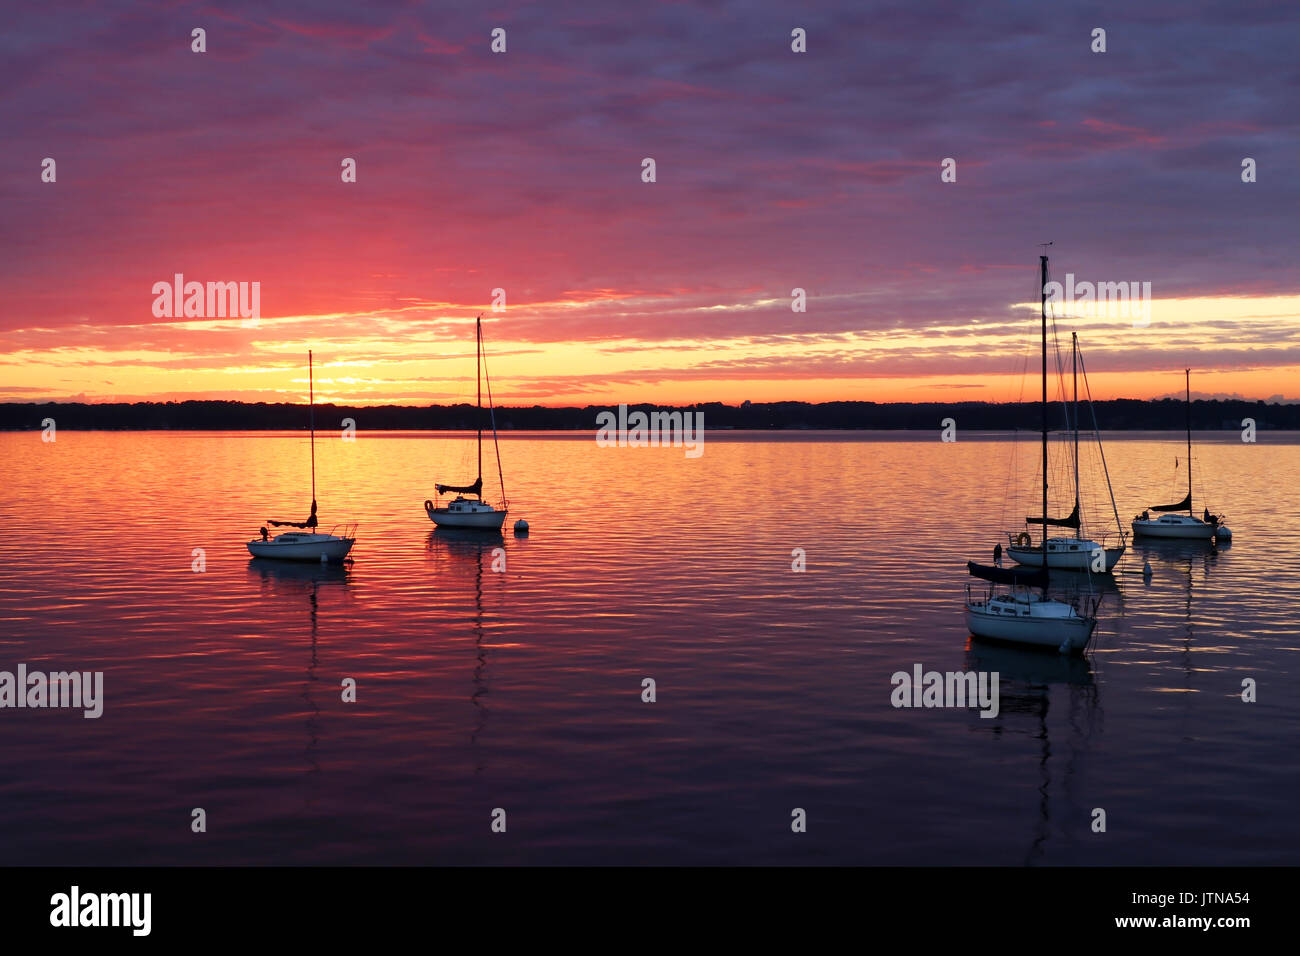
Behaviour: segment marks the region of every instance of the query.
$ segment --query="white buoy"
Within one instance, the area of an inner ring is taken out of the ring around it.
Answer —
[[[1144,563],[1143,572],[1142,572],[1145,579],[1149,580],[1152,576],[1153,572],[1149,561]]]
[[[328,560],[326,553],[322,553],[320,559],[321,564],[326,564]]]
[[[521,518],[514,523],[514,531],[518,534],[526,534],[529,530],[529,525],[527,521]]]
[[[1220,525],[1216,528],[1215,537],[1220,540],[1231,540],[1232,536],[1231,530],[1225,526]]]

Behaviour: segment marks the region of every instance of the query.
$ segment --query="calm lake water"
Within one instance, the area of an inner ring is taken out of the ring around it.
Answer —
[[[1119,574],[1105,591],[1095,646],[1083,660],[972,645],[962,620],[967,558],[986,559],[1003,532],[1033,512],[1035,444],[1003,437],[940,442],[936,434],[706,434],[704,456],[689,460],[680,449],[599,448],[589,435],[501,437],[511,513],[504,538],[459,540],[434,533],[421,505],[435,482],[465,480],[466,436],[401,433],[317,437],[318,495],[323,528],[346,518],[361,522],[352,567],[337,570],[251,562],[244,545],[267,517],[302,520],[310,500],[307,435],[191,433],[0,434],[0,670],[103,670],[105,705],[97,721],[71,710],[0,709],[0,864],[637,864],[1294,864],[1300,861],[1295,745],[1300,727],[1300,584],[1296,554],[1300,437],[1263,432],[1249,445],[1235,433],[1198,436],[1196,506],[1227,513],[1232,547],[1138,545],[1119,567],[1154,575]],[[1107,436],[1120,518],[1179,496],[1181,435]],[[891,674],[923,669],[999,671],[1002,712],[987,720],[975,710],[893,708]],[[1090,517],[1110,514],[1104,483],[1084,496]],[[1257,703],[1241,701],[1243,678],[1258,681]],[[807,811],[807,833],[791,832],[792,809]],[[206,810],[207,833],[191,832],[192,809]],[[506,833],[491,832],[493,808],[506,810]],[[517,515],[533,525],[525,539],[508,532]],[[1091,832],[1094,807],[1107,812],[1106,833]],[[341,700],[343,679],[356,680],[356,703]],[[641,701],[645,677],[657,682],[657,701]],[[806,572],[792,571],[794,549],[805,550]]]

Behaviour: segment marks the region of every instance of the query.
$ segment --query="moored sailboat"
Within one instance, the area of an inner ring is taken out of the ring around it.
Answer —
[[[488,382],[489,409],[493,440],[501,486],[501,507],[497,508],[483,499],[482,453],[483,433],[482,411],[483,357],[483,341],[480,316],[476,319],[477,445],[477,478],[472,484],[460,486],[445,484],[435,484],[436,493],[440,496],[449,492],[456,492],[456,498],[444,506],[427,499],[424,503],[426,514],[440,528],[476,529],[499,532],[508,513],[495,424],[494,407],[491,395],[490,378]]]
[[[1097,624],[1094,614],[1084,614],[1074,604],[1048,597],[1051,565],[1005,569],[968,562],[968,573],[991,583],[984,596],[973,595],[968,583],[965,612],[966,625],[975,638],[1056,649],[1063,653],[1081,653],[1090,640]],[[1040,257],[1042,345],[1041,447],[1042,451],[1042,549],[1047,554],[1048,514],[1048,434],[1046,317],[1047,255]],[[1009,589],[1001,594],[994,591],[997,584],[1007,585]]]
[[[304,521],[266,520],[271,527],[289,527],[304,529],[271,536],[265,526],[260,529],[261,537],[247,542],[247,549],[254,557],[298,561],[334,562],[341,561],[348,555],[355,542],[355,524],[347,524],[342,535],[316,532],[318,524],[314,456],[314,383],[312,367],[312,354],[309,349],[309,390],[312,500],[308,518]]]
[[[1073,478],[1074,500],[1072,513],[1065,518],[1054,518],[1030,516],[1025,519],[1027,525],[1040,524],[1073,529],[1075,534],[1047,537],[1038,545],[1033,544],[1031,534],[1024,532],[1014,539],[1008,534],[1007,556],[1019,564],[1041,568],[1046,558],[1047,567],[1074,571],[1091,570],[1097,573],[1111,572],[1125,552],[1127,543],[1121,539],[1119,545],[1109,545],[1084,535],[1080,499],[1079,440],[1079,396],[1078,391],[1079,353],[1077,333],[1072,333],[1072,358],[1073,400],[1071,412],[1073,440]],[[1113,509],[1114,500],[1103,452],[1102,462]],[[1098,448],[1102,439],[1097,431]],[[1114,518],[1119,525],[1117,510]]]
[[[1231,532],[1223,523],[1223,516],[1211,514],[1206,507],[1202,518],[1195,517],[1192,500],[1192,459],[1190,381],[1190,369],[1185,369],[1185,382],[1187,418],[1187,494],[1183,500],[1172,504],[1151,507],[1133,519],[1132,526],[1134,534],[1152,538],[1159,538],[1207,541],[1213,539],[1227,540],[1231,538]],[[1156,519],[1150,515],[1152,511],[1164,513]],[[1187,510],[1186,515],[1172,513]]]

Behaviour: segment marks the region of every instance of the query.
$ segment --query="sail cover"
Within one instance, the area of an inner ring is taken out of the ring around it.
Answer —
[[[1190,492],[1182,501],[1172,504],[1160,506],[1153,506],[1150,510],[1161,512],[1166,512],[1186,510],[1191,511],[1191,495]]]
[[[268,519],[268,524],[278,527],[293,527],[303,529],[313,528],[317,527],[318,522],[317,517],[317,502],[313,500],[311,506],[311,511],[309,516],[306,520],[302,522],[280,521]]]
[[[1076,529],[1080,529],[1080,516],[1077,502],[1072,512],[1067,518],[1056,518],[1028,517],[1024,520],[1029,524],[1045,524],[1051,526],[1066,527]]]
[[[1048,575],[1045,569],[1021,567],[1001,568],[978,564],[970,560],[967,565],[970,575],[996,583],[1010,584],[1044,588],[1048,587]]]
[[[456,486],[440,484],[434,484],[438,494],[443,494],[449,492],[455,492],[465,494],[472,494],[481,498],[482,480],[481,475],[472,485],[464,486]]]

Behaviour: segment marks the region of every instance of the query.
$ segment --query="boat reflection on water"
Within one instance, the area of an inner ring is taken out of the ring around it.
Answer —
[[[1089,657],[1045,654],[1034,649],[969,641],[967,649],[967,670],[994,671],[1000,673],[1000,687],[1044,688],[1059,684],[1075,687],[1095,687],[1095,674]],[[1013,710],[1004,704],[1000,710],[1004,713]]]
[[[998,717],[982,719],[975,710],[973,724],[998,736],[1009,734],[1027,735],[1037,742],[1039,810],[1023,865],[1031,865],[1044,855],[1046,843],[1052,834],[1052,781],[1054,769],[1063,789],[1064,814],[1058,813],[1057,827],[1069,832],[1087,825],[1089,808],[1075,801],[1071,783],[1078,778],[1077,765],[1087,752],[1092,735],[1100,728],[1102,715],[1098,688],[1091,660],[1086,656],[1060,655],[971,640],[967,644],[966,671],[998,672]],[[1053,703],[1064,710],[1065,731],[1056,730],[1057,740],[1054,747],[1049,716]]]
[[[250,579],[262,582],[264,594],[286,593],[310,591],[314,594],[316,589],[295,586],[300,584],[313,585],[324,583],[350,583],[352,572],[350,563],[315,563],[311,562],[291,563],[262,558],[252,558],[248,563]]]
[[[503,562],[498,567],[505,568],[504,536],[497,530],[484,530],[438,527],[429,533],[426,548],[429,560],[439,578],[449,580],[453,587],[461,587],[473,582],[473,602],[470,615],[470,624],[475,652],[475,661],[471,678],[473,688],[469,699],[478,715],[469,742],[475,745],[486,727],[490,711],[485,701],[490,692],[488,668],[489,644],[484,643],[485,627],[484,582],[485,570],[504,580],[505,575],[493,573],[494,561]],[[484,765],[476,759],[475,772],[481,773]]]
[[[319,596],[322,588],[337,588],[346,596],[353,572],[348,564],[316,563],[296,563],[254,558],[248,564],[249,578],[259,585],[262,597],[282,598],[285,604],[295,599],[301,600],[308,613],[310,634],[310,654],[301,695],[309,708],[305,724],[308,741],[304,754],[308,767],[308,777],[320,774],[321,768],[317,759],[317,751],[321,734],[320,707],[316,698],[318,657]],[[314,801],[309,794],[304,797],[304,811],[310,811]]]
[[[1184,613],[1189,638],[1191,630],[1193,594],[1197,577],[1204,582],[1222,554],[1231,547],[1227,542],[1216,544],[1212,541],[1169,539],[1150,540],[1145,538],[1135,546],[1134,553],[1146,564],[1150,564],[1153,571],[1153,582],[1167,583],[1172,580],[1182,579],[1186,587]]]
[[[438,527],[428,533],[427,550],[432,554],[445,554],[467,559],[481,554],[484,548],[500,547],[506,539],[499,529],[485,529]]]
[[[1194,685],[1195,665],[1192,654],[1196,649],[1196,618],[1193,612],[1194,599],[1199,584],[1203,589],[1211,571],[1230,548],[1230,541],[1171,539],[1150,539],[1143,537],[1135,545],[1135,554],[1153,569],[1152,582],[1182,588],[1182,635],[1176,641],[1181,648],[1181,665],[1185,688],[1191,690]]]
[[[1134,554],[1145,562],[1151,562],[1153,570],[1159,565],[1188,570],[1198,564],[1207,571],[1218,557],[1231,549],[1231,541],[1171,539],[1151,539],[1143,537],[1134,546]]]

